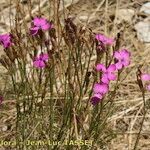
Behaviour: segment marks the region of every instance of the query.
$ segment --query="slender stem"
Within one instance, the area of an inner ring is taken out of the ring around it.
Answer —
[[[133,150],[136,150],[138,145],[141,133],[144,122],[147,111],[146,109],[145,96],[145,92],[146,91],[142,90],[143,104],[143,116],[140,128],[137,136]]]

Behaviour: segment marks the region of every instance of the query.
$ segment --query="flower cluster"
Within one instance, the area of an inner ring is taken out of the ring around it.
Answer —
[[[93,88],[93,92],[94,94],[91,99],[91,103],[94,105],[98,104],[104,97],[107,92],[108,94],[109,89],[109,85],[110,81],[114,81],[118,78],[117,77],[115,73],[115,72],[122,69],[130,64],[130,53],[129,51],[125,49],[120,49],[122,50],[115,51],[113,55],[114,61],[116,63],[112,64],[108,65],[110,66],[105,66],[105,65],[100,63],[96,65],[96,71],[101,73],[100,78],[100,79],[99,83],[95,83]],[[97,34],[95,38],[102,44],[105,46],[107,45],[111,45],[115,42],[114,39],[106,37],[106,36],[99,34]],[[150,76],[149,74],[149,78],[150,80]],[[150,89],[150,84],[149,87]]]
[[[99,72],[100,72],[100,77],[99,82],[94,84],[93,91],[94,94],[91,99],[91,103],[94,105],[96,105],[99,101],[103,99],[104,97],[108,92],[109,91],[110,81],[115,81],[117,78],[115,72],[122,69],[130,64],[130,55],[129,51],[125,49],[121,49],[114,52],[113,56],[114,60],[115,63],[108,65],[110,66],[105,66],[104,64],[100,63],[96,65],[96,71]],[[31,35],[35,37],[38,35],[42,32],[48,31],[52,29],[53,28],[53,24],[48,21],[47,19],[40,17],[35,17],[32,21],[31,26],[29,30]],[[96,33],[95,38],[97,44],[97,48],[101,50],[107,50],[107,46],[111,46],[114,45],[115,41],[114,38],[109,38],[102,34],[97,34]],[[33,65],[36,69],[37,68],[41,69],[46,67],[49,56],[47,53],[43,52],[42,53],[36,56],[33,60]],[[11,34],[3,34],[1,35],[0,36],[0,43],[5,49],[10,47],[12,44],[12,38],[13,38]],[[150,75],[146,74],[142,76],[143,81],[144,80],[150,80]],[[150,89],[150,85],[148,85],[147,88]]]
[[[52,24],[47,20],[45,18],[35,17],[32,22],[32,24],[29,30],[30,30],[30,34],[34,36],[38,35],[40,30],[43,32],[49,30],[51,30],[53,28],[53,24]],[[44,68],[46,65],[46,61],[47,61],[49,57],[48,58],[48,54],[44,53],[45,54],[41,54],[34,59],[33,62],[33,66],[37,68]],[[0,44],[5,48],[9,48],[12,44],[12,40],[13,36],[10,34],[3,34],[1,35],[0,36]]]

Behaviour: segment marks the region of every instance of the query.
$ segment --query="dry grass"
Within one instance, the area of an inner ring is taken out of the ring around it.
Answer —
[[[108,119],[110,125],[116,132],[116,137],[109,145],[107,149],[114,150],[132,150],[135,142],[136,137],[139,131],[141,120],[143,116],[143,105],[142,96],[138,87],[136,79],[136,75],[137,67],[142,64],[145,67],[143,67],[146,71],[150,71],[148,68],[150,63],[150,57],[149,53],[150,49],[150,46],[149,46],[138,41],[136,34],[134,30],[134,24],[139,18],[138,14],[138,10],[144,1],[145,0],[137,1],[127,1],[122,0],[114,1],[104,0],[100,2],[95,0],[91,4],[91,0],[84,1],[86,0],[82,0],[74,4],[66,6],[66,12],[75,18],[75,22],[82,26],[86,28],[91,28],[95,32],[99,31],[112,36],[115,36],[118,32],[123,31],[124,43],[123,47],[126,47],[131,50],[132,54],[132,63],[124,73],[124,77],[122,77],[121,85],[118,91],[117,96],[114,100],[116,109],[113,116]],[[0,118],[1,121],[0,126],[1,131],[0,135],[0,139],[13,136],[14,132],[13,130],[15,118],[15,108],[14,110],[15,102],[11,99],[5,101],[3,105],[7,107],[0,106],[1,113]],[[143,150],[150,150],[150,145],[149,141],[150,139],[150,113],[148,110],[146,116],[140,138],[138,149]],[[136,12],[133,21],[129,23],[123,22],[116,24],[115,21],[117,18],[117,13],[119,8],[127,8],[134,9]],[[46,0],[40,2],[41,11],[45,16],[47,11],[47,6],[45,6]],[[150,100],[149,98],[150,94],[146,92],[146,100],[147,108],[150,108]],[[35,15],[39,9],[38,5],[30,12]],[[88,16],[86,20],[82,20],[81,17],[84,13]],[[25,18],[26,20],[30,19],[30,15],[28,13]],[[6,95],[10,90],[5,88],[1,90],[6,90]],[[20,24],[21,22],[24,20],[20,20]],[[7,129],[3,128],[7,126]],[[113,20],[110,18],[114,18]],[[49,14],[46,15],[49,16]]]

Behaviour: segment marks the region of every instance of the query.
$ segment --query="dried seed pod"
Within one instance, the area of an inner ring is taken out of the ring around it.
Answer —
[[[8,70],[11,66],[11,64],[12,64],[10,60],[7,56],[3,55],[2,55],[0,59],[0,62],[2,65],[3,66]]]
[[[144,91],[144,87],[142,82],[141,77],[142,72],[141,71],[139,66],[136,74],[137,76],[137,82],[139,86],[141,91]]]
[[[9,48],[11,49],[4,49],[5,52],[7,56],[13,64],[13,62],[14,62],[17,57],[18,57],[16,52],[15,49]]]
[[[121,31],[118,33],[117,32],[116,43],[114,49],[115,50],[116,50],[120,49],[122,40],[123,40],[123,36],[124,32],[123,30]]]
[[[69,40],[71,43],[72,44],[74,44],[77,38],[77,26],[73,23],[71,18],[67,18],[66,20],[65,18],[65,28],[66,36]]]

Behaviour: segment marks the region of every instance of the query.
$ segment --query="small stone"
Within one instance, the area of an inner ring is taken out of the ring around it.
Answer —
[[[137,32],[138,39],[143,42],[148,43],[150,42],[150,18],[143,21],[139,22],[135,25],[135,28]]]
[[[143,4],[140,10],[140,12],[144,12],[145,14],[150,15],[150,2],[146,2],[148,3]]]
[[[3,132],[7,131],[8,127],[7,126],[3,126],[2,129]]]
[[[87,21],[88,20],[88,16],[80,16],[79,19],[83,21]]]
[[[135,11],[131,9],[120,9],[119,11],[118,9],[117,23],[119,23],[123,21],[126,21],[130,23],[132,22],[132,19],[135,13]]]
[[[40,96],[37,101],[37,103],[41,103],[42,102],[42,98]]]

